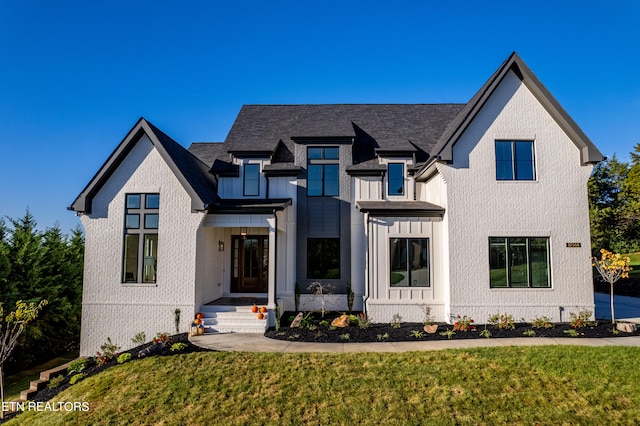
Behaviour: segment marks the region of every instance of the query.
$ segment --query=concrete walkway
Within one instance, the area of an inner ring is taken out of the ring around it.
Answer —
[[[599,346],[633,346],[640,347],[640,336],[605,338],[544,338],[540,337],[472,339],[457,339],[436,341],[352,343],[318,343],[294,342],[271,339],[267,338],[260,334],[230,333],[211,334],[190,337],[190,341],[194,344],[209,349],[219,351],[265,352],[296,353],[304,352],[311,353],[326,352],[330,353],[353,352],[397,352],[438,350],[483,347],[527,346],[554,345]]]

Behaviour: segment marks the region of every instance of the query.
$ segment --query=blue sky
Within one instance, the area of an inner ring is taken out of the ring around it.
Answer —
[[[242,104],[305,103],[466,103],[509,54],[515,50],[605,155],[626,159],[640,137],[640,1],[539,1],[535,2],[427,1],[185,1],[58,1],[0,0],[0,216],[21,217],[28,207],[42,229],[58,223],[65,233],[81,222],[66,209],[141,115],[185,146],[197,141],[223,141]]]

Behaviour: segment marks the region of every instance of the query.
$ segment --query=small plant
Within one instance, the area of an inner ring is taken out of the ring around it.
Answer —
[[[181,310],[178,308],[177,307],[174,311],[174,320],[176,332],[177,335],[180,331],[180,318]]]
[[[439,333],[441,336],[446,337],[450,340],[452,339],[453,335],[457,334],[451,329],[446,329],[448,330]]]
[[[51,379],[47,385],[48,388],[51,389],[55,388],[61,385],[64,380],[64,376],[63,375],[59,375]]]
[[[276,332],[280,329],[281,323],[280,313],[280,309],[279,305],[276,304],[274,309],[275,323],[275,328]]]
[[[391,321],[390,322],[391,327],[395,328],[399,328],[401,327],[402,317],[399,313],[395,313],[393,316]]]
[[[582,310],[577,314],[570,312],[570,325],[575,329],[593,326],[597,325],[597,322],[589,321],[592,314],[592,312],[588,310]]]
[[[611,332],[615,335],[617,335],[621,332],[615,327],[614,326],[611,330]]]
[[[564,330],[564,333],[567,334],[572,337],[576,337],[580,335],[579,334],[576,329],[567,329],[569,330]]]
[[[420,307],[424,314],[423,325],[429,325],[433,324],[434,320],[431,314],[431,307],[427,305],[420,305]]]
[[[312,331],[316,331],[318,328],[318,326],[314,324],[311,324],[307,326],[308,330]]]
[[[339,336],[339,339],[342,340],[346,341],[350,339],[350,334],[348,333],[344,333]]]
[[[453,331],[461,331],[465,332],[470,331],[475,331],[477,326],[473,325],[474,320],[466,315],[462,316],[458,315],[456,321],[453,326]]]
[[[410,333],[411,336],[417,339],[421,339],[424,335],[424,332],[423,332],[419,330],[411,330]]]
[[[69,381],[69,384],[72,385],[85,378],[85,373],[79,373],[72,376]]]
[[[312,312],[307,312],[303,317],[300,323],[300,328],[308,328],[314,325],[314,321]]]
[[[355,297],[355,295],[353,291],[350,282],[348,280],[346,285],[347,287],[347,303],[348,311],[351,312],[353,311],[353,304]]]
[[[328,328],[328,330],[333,331],[337,330],[337,327],[335,326],[330,325]]]
[[[296,280],[294,290],[294,296],[295,312],[299,312],[300,298],[301,292],[300,287],[298,282]]]
[[[278,331],[280,332],[276,332],[275,335],[278,336],[285,336],[286,334],[286,332],[284,331]]]
[[[385,334],[377,334],[377,340],[380,341],[385,341],[390,338],[388,333],[383,333]]]
[[[330,326],[330,322],[326,320],[321,320],[318,325],[321,326],[325,327],[329,327]]]
[[[112,342],[108,336],[107,342],[101,345],[101,353],[99,350],[97,353],[97,358],[96,363],[100,366],[105,364],[115,358],[118,354],[120,347]]]
[[[482,337],[489,338],[493,335],[492,334],[486,327],[484,329],[480,331],[479,335]]]
[[[186,344],[182,342],[176,342],[171,345],[170,351],[173,352],[179,352],[184,350],[187,348],[187,344]]]
[[[359,328],[362,329],[366,329],[370,327],[371,326],[371,322],[366,314],[362,313],[360,313],[357,319],[357,323]]]
[[[299,338],[300,336],[299,334],[295,333],[291,335],[287,338],[290,340],[295,340]]]
[[[349,324],[355,325],[358,321],[358,317],[354,314],[350,314],[349,316],[348,314]]]
[[[153,344],[168,344],[171,342],[171,338],[169,334],[167,333],[157,333],[155,337],[153,339]]]
[[[324,284],[319,281],[315,281],[308,286],[308,290],[309,290],[314,294],[320,296],[321,304],[321,317],[324,318],[326,311],[327,296],[331,295],[334,288],[334,286],[330,284]]]
[[[512,315],[504,314],[497,313],[488,317],[488,323],[495,326],[499,329],[515,329],[515,325],[514,320]]]
[[[131,354],[128,352],[123,352],[125,353],[121,353],[117,358],[117,360],[118,364],[122,364],[130,360],[131,358]]]
[[[76,374],[82,372],[86,367],[88,363],[88,359],[76,359],[78,360],[71,361],[68,368],[67,369],[67,373],[68,375],[72,374]]]
[[[144,331],[142,331],[138,333],[131,339],[134,344],[138,346],[144,344],[146,341],[146,335]]]
[[[537,333],[533,330],[527,330],[523,332],[523,335],[529,337],[534,337],[536,334]]]
[[[536,317],[532,320],[531,324],[533,328],[540,328],[549,329],[554,327],[553,323],[551,323],[551,321],[548,317],[544,316],[540,317]]]

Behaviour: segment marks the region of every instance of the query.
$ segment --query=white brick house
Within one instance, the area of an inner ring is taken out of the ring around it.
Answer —
[[[373,105],[244,105],[224,143],[196,143],[187,150],[142,118],[136,124],[70,207],[80,215],[86,234],[81,355],[92,355],[108,337],[125,348],[137,332],[174,331],[174,309],[181,309],[180,331],[185,331],[197,311],[205,312],[209,331],[263,330],[268,323],[242,312],[247,297],[259,298],[272,311],[277,304],[284,310],[294,310],[295,283],[304,293],[311,282],[320,281],[334,285],[333,309],[346,310],[346,288],[349,284],[356,295],[354,309],[367,311],[374,322],[387,322],[397,312],[408,322],[422,319],[421,305],[429,305],[438,321],[449,321],[459,313],[484,322],[489,315],[503,311],[525,321],[544,314],[556,321],[568,320],[568,312],[593,308],[586,182],[593,167],[603,156],[514,52],[467,104]],[[318,308],[313,295],[301,294],[301,309]]]

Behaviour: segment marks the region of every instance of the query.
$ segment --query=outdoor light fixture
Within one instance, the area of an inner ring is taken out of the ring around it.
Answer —
[[[241,230],[240,235],[242,236],[246,236],[247,234],[247,229],[246,227],[242,227]]]
[[[218,250],[220,251],[224,251],[224,243],[223,241],[219,241],[218,244]]]

